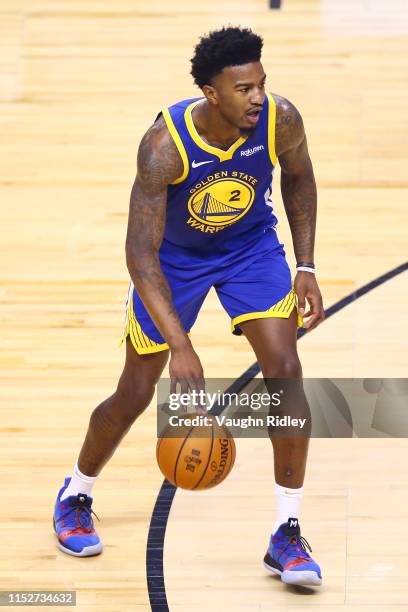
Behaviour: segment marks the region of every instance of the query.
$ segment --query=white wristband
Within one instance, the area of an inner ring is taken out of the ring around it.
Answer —
[[[302,266],[297,266],[296,269],[298,271],[302,271],[309,272],[315,274],[316,272],[315,268],[313,268]]]

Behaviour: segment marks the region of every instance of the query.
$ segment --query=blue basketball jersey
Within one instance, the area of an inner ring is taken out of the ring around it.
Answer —
[[[187,99],[162,111],[164,119],[183,161],[183,174],[168,187],[167,213],[164,238],[160,252],[162,259],[172,260],[174,251],[185,251],[200,257],[211,257],[245,250],[267,240],[270,248],[279,245],[275,229],[277,221],[273,211],[272,194],[272,179],[277,160],[275,150],[276,105],[272,95],[267,94],[257,125],[250,135],[241,137],[226,151],[208,144],[199,136],[192,119],[192,110],[203,98]]]
[[[258,318],[289,318],[296,305],[296,297],[283,245],[279,242],[275,229],[277,222],[272,203],[272,179],[277,160],[275,150],[276,105],[272,96],[266,95],[256,128],[248,136],[240,138],[226,151],[210,145],[200,137],[193,123],[191,111],[203,98],[184,100],[162,111],[167,126],[183,161],[183,173],[168,187],[166,219],[164,238],[159,252],[161,267],[170,289],[174,306],[184,330],[189,333],[209,291],[214,288],[224,308],[231,318],[232,333],[242,334],[241,323]],[[142,355],[167,350],[169,346],[152,319],[132,281],[129,288],[125,329],[121,342],[129,335],[136,351]],[[302,326],[302,318],[298,314],[298,326]]]

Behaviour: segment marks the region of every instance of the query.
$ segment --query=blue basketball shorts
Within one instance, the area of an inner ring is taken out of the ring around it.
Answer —
[[[224,257],[190,258],[170,262],[161,258],[161,267],[171,290],[175,308],[185,331],[189,333],[195,322],[201,307],[210,289],[214,288],[222,305],[231,319],[231,332],[236,335],[242,335],[240,324],[248,320],[264,318],[288,318],[297,304],[297,298],[292,284],[290,270],[286,260],[283,245],[279,244],[275,248],[252,252],[240,252],[231,261],[231,255]],[[126,301],[125,330],[119,342],[119,347],[129,334],[136,353],[143,355],[162,351],[168,349],[168,345],[152,321],[132,282],[130,282]],[[302,327],[304,321],[298,311],[297,318],[298,327]]]

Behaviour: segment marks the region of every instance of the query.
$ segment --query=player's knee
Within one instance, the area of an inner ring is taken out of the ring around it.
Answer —
[[[272,360],[263,365],[262,372],[264,378],[302,378],[302,370],[300,361],[297,355],[292,355],[290,356],[282,356],[281,358]]]
[[[154,395],[154,384],[144,380],[124,380],[120,379],[116,393],[120,416],[123,422],[131,423],[148,407]]]

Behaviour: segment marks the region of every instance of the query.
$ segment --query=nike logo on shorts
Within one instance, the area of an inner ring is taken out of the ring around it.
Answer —
[[[192,168],[196,168],[202,165],[210,163],[213,163],[214,160],[210,160],[201,162],[196,162],[194,159],[192,163]]]

